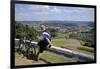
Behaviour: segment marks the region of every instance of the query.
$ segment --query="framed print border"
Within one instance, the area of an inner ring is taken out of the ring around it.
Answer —
[[[96,40],[97,42],[96,37],[96,6],[94,5],[88,5],[74,4],[69,4],[65,3],[67,4],[61,3],[55,3],[45,2],[41,2],[27,1],[11,1],[11,5],[10,3],[11,7],[11,14],[10,12],[11,16],[11,19],[10,17],[11,23],[10,31],[11,29],[10,33],[11,37],[10,35],[11,38],[10,45],[11,43],[10,48],[11,49],[10,52],[11,56],[10,57],[11,62],[10,65],[11,68],[21,68],[34,67],[38,67],[51,66],[67,65],[72,65],[81,64],[85,64],[96,63],[97,60],[96,57],[97,59],[96,54]],[[15,34],[15,4],[30,4],[43,5],[48,5],[59,6],[63,6],[76,7],[81,7],[90,8],[94,8],[94,17],[95,27],[94,25],[95,29],[95,40],[94,38],[95,43],[95,47],[94,52],[95,53],[94,56],[94,61],[86,62],[79,62],[75,63],[77,62],[67,63],[63,63],[49,64],[33,65],[27,65],[15,66],[15,52],[14,48],[15,44],[14,40]]]

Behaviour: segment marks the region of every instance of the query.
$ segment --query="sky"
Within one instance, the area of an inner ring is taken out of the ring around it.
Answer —
[[[94,8],[90,8],[76,7],[62,6],[57,6],[43,5],[34,5],[30,4],[32,5],[26,4],[16,4],[15,7],[15,20],[18,21],[55,21],[53,20],[62,21],[94,21]]]

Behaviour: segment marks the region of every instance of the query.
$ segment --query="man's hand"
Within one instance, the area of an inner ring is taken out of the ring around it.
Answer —
[[[53,45],[48,44],[47,47],[48,48],[49,48]]]
[[[47,46],[50,48],[51,46],[52,45]]]

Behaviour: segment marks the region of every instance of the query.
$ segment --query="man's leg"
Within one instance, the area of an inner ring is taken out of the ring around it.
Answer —
[[[38,61],[39,59],[40,52],[38,52],[35,57],[35,60]]]
[[[38,51],[38,53],[36,55],[36,59],[34,60],[38,61],[42,52],[41,48],[39,46]]]

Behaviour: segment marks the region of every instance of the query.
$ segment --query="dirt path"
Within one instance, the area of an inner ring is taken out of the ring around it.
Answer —
[[[81,46],[80,42],[78,41],[80,40],[72,39],[67,39],[67,42],[66,42],[69,49],[77,49],[77,47]]]
[[[45,62],[41,60],[37,61],[32,60],[28,59],[21,54],[21,55],[17,53],[15,53],[15,63],[16,67],[18,65],[28,65],[41,64],[47,64]]]

